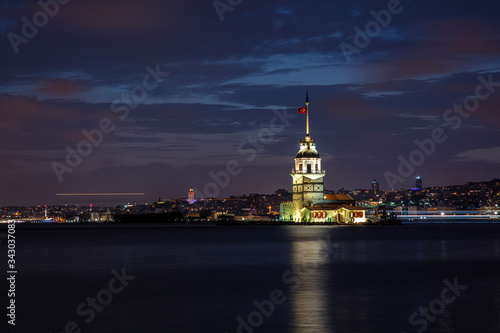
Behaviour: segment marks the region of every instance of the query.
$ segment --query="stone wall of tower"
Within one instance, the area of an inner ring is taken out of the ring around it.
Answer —
[[[303,176],[301,175],[293,175],[292,196],[292,220],[296,221],[300,219],[300,210],[304,207],[303,202]]]
[[[293,178],[292,195],[292,220],[297,221],[303,220],[302,209],[306,206],[322,203],[324,200],[324,184],[323,182],[324,178],[323,174],[310,174],[306,173],[304,174],[296,173],[292,174]]]
[[[285,201],[280,203],[280,220],[285,221],[293,221],[293,201]]]
[[[322,203],[324,200],[324,177],[315,178],[311,179],[306,175],[304,176],[303,195],[303,206],[310,206],[316,204]]]
[[[303,194],[301,193],[293,193],[292,218],[292,220],[296,221],[300,221],[301,217],[301,211],[304,206],[303,203]]]

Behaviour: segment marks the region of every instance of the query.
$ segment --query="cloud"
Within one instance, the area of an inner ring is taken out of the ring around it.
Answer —
[[[379,70],[380,80],[395,80],[411,78],[422,79],[441,77],[460,72],[475,70],[489,64],[489,58],[496,58],[500,52],[500,31],[498,26],[485,20],[474,18],[444,19],[423,20],[415,25],[410,31],[401,31],[403,35],[408,34],[406,42],[397,41],[389,44],[381,43],[380,47],[386,47],[389,54],[381,50],[385,55],[381,61],[372,62]],[[497,66],[496,62],[488,65]]]
[[[77,79],[54,78],[50,78],[39,82],[39,86],[37,90],[39,93],[58,96],[74,95],[79,93],[88,91],[89,89],[87,82],[83,80]]]
[[[36,124],[40,125],[40,121],[45,120],[53,120],[55,119],[62,120],[74,118],[75,114],[59,107],[50,108],[45,104],[40,102],[35,98],[18,96],[0,95],[0,108],[2,111],[0,114],[0,129],[4,130],[21,129],[26,129],[30,127],[30,125]]]
[[[404,94],[404,92],[398,91],[371,91],[363,94],[364,96],[369,97],[377,97],[394,96],[398,96]]]
[[[497,147],[485,148],[468,150],[464,152],[458,153],[455,160],[462,162],[475,162],[496,163],[500,163],[500,146]]]
[[[99,32],[104,35],[121,31],[131,31],[136,33],[148,31],[164,27],[173,27],[185,19],[182,10],[185,6],[174,2],[168,3],[156,0],[143,0],[140,4],[132,0],[109,0],[105,1],[89,0],[90,1],[75,2],[63,8],[64,12],[61,16],[61,19],[71,26],[87,29],[94,32]]]
[[[305,117],[297,116],[297,107],[304,105],[305,90],[309,88],[311,130],[329,173],[329,186],[350,188],[367,184],[377,175],[397,165],[397,156],[415,150],[414,139],[427,137],[433,127],[442,126],[443,112],[474,92],[478,75],[492,72],[498,82],[500,43],[499,2],[491,0],[483,5],[468,1],[456,6],[437,1],[430,6],[415,3],[400,15],[347,65],[339,48],[340,41],[352,41],[355,26],[363,27],[371,18],[370,11],[383,9],[372,1],[364,0],[333,2],[272,2],[261,0],[245,2],[226,13],[224,22],[220,22],[211,0],[166,1],[162,0],[75,0],[59,8],[60,12],[14,56],[10,42],[0,43],[0,61],[3,65],[0,85],[0,170],[11,186],[3,187],[7,199],[25,183],[32,190],[51,191],[57,181],[50,167],[50,161],[64,159],[66,145],[74,147],[85,138],[81,131],[95,129],[103,117],[111,118],[117,127],[67,180],[63,186],[94,181],[97,186],[113,186],[108,176],[119,172],[123,177],[116,185],[131,180],[151,184],[144,191],[162,185],[158,178],[165,178],[171,192],[176,194],[178,184],[185,193],[184,180],[202,176],[231,159],[245,159],[236,151],[239,144],[269,124],[274,115],[273,109],[281,110],[285,107],[296,116],[252,162],[245,166],[245,177],[238,178],[241,186],[234,189],[241,193],[290,186],[288,173],[305,130]],[[482,175],[498,175],[498,162],[483,164],[499,155],[497,150],[477,151],[487,141],[492,148],[500,146],[498,139],[500,94],[499,89],[455,131],[445,128],[450,137],[441,153],[433,155],[421,169],[439,181],[464,182],[475,176],[474,169],[481,167]],[[144,82],[145,67],[157,65],[171,74],[122,122],[111,109],[111,102]],[[40,8],[36,0],[7,0],[0,5],[0,30],[21,33],[22,16],[30,18]],[[41,171],[48,174],[49,183],[43,183],[38,179]],[[441,165],[448,165],[453,172],[439,173]],[[264,172],[275,176],[259,177]],[[166,170],[174,170],[170,179]]]

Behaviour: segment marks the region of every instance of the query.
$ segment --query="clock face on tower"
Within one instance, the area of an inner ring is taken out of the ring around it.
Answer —
[[[311,185],[307,184],[309,185],[304,185],[304,191],[312,191],[313,189],[313,185]]]

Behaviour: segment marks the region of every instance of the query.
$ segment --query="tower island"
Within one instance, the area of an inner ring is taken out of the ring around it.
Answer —
[[[309,130],[309,106],[308,93],[306,93],[306,107],[299,108],[299,113],[306,113],[306,134],[305,138],[300,140],[300,148],[295,158],[294,168],[290,174],[292,178],[292,201],[285,201],[280,204],[280,220],[288,222],[310,222],[359,223],[366,223],[365,208],[356,206],[355,200],[349,195],[340,194],[332,195],[324,194],[324,182],[325,172],[322,168],[320,156],[316,148],[315,140],[310,137]]]

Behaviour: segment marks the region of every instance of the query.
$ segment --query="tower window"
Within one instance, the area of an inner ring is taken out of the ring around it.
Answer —
[[[307,164],[307,173],[311,173],[312,172],[311,168],[311,164]]]
[[[299,171],[302,171],[302,164],[299,164]]]

